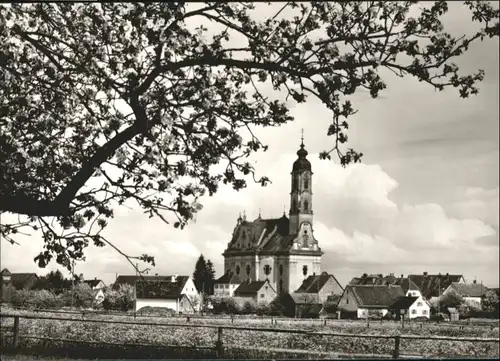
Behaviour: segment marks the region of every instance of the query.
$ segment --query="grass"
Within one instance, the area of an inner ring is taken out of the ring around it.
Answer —
[[[42,357],[35,355],[28,355],[18,354],[14,355],[6,354],[0,354],[0,359],[3,361],[67,361],[65,360],[72,361],[87,361],[91,359],[70,359],[63,357]]]
[[[20,333],[25,336],[36,337],[42,335],[46,337],[67,339],[76,344],[80,341],[96,342],[98,346],[92,346],[97,355],[103,343],[140,344],[152,344],[156,347],[176,346],[189,351],[192,358],[203,351],[202,347],[211,348],[207,352],[213,355],[217,334],[217,329],[205,327],[201,328],[186,327],[186,318],[166,318],[136,317],[137,325],[112,324],[99,322],[99,320],[120,321],[134,321],[127,317],[112,315],[89,315],[84,317],[98,322],[78,322],[67,320],[20,319]],[[222,336],[226,357],[237,358],[305,358],[309,357],[320,358],[319,351],[332,358],[335,353],[377,355],[391,355],[394,348],[394,339],[376,339],[336,337],[318,335],[224,329]],[[326,327],[322,320],[299,321],[279,319],[277,325],[271,325],[270,318],[241,319],[235,318],[233,325],[229,319],[192,318],[190,324],[225,326],[240,326],[279,329],[293,329],[361,335],[409,335],[499,338],[498,323],[492,327],[488,326],[469,325],[460,327],[444,323],[422,325],[415,323],[406,324],[403,330],[398,322],[371,322],[367,328],[367,322],[359,321],[329,320]],[[425,340],[401,340],[400,353],[404,355],[419,355],[431,357],[475,357],[494,357],[500,355],[498,342],[487,343]],[[45,340],[21,339],[24,348],[49,346]],[[81,316],[44,313],[43,316],[81,319]],[[67,347],[68,342],[51,342],[51,347]],[[173,326],[148,326],[143,323],[173,324]],[[12,325],[14,319],[10,318],[3,321]],[[14,311],[18,314],[30,314],[26,311]],[[141,349],[138,344],[131,349]]]

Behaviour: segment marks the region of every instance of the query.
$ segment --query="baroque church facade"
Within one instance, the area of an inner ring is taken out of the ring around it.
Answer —
[[[302,140],[300,148],[297,152],[298,157],[293,164],[291,175],[291,185],[289,218],[284,213],[281,218],[273,219],[262,219],[260,213],[258,218],[252,221],[247,221],[246,216],[238,218],[231,240],[223,254],[224,258],[224,273],[234,272],[242,281],[263,281],[268,280],[274,289],[279,293],[290,293],[296,291],[308,276],[321,274],[321,258],[323,254],[314,235],[312,199],[312,171],[310,162],[306,158],[308,154]]]

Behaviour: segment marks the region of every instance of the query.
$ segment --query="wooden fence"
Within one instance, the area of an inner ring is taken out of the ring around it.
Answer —
[[[92,344],[101,345],[108,345],[133,348],[141,347],[158,346],[151,344],[123,344],[55,338],[23,335],[20,329],[20,319],[46,320],[109,324],[133,325],[180,328],[202,328],[213,329],[217,331],[217,339],[213,347],[187,346],[165,346],[165,347],[197,349],[207,349],[214,352],[217,358],[223,358],[227,350],[235,349],[279,353],[303,354],[308,356],[319,357],[323,356],[349,358],[406,358],[423,357],[419,355],[401,355],[400,350],[401,341],[421,340],[487,343],[500,343],[500,338],[455,337],[439,336],[399,335],[379,335],[335,333],[308,331],[303,330],[256,327],[228,326],[186,323],[186,324],[121,321],[115,321],[99,319],[81,319],[35,315],[20,315],[0,313],[0,321],[5,319],[14,318],[13,327],[2,327],[3,333],[11,338],[10,346],[15,350],[20,350],[20,340],[25,338],[48,341],[67,342],[88,345]],[[393,349],[390,355],[342,353],[299,349],[269,348],[255,346],[249,347],[228,344],[223,342],[224,330],[251,331],[262,333],[281,333],[314,336],[341,338],[352,338],[377,340],[393,340]],[[492,358],[498,359],[498,355]]]

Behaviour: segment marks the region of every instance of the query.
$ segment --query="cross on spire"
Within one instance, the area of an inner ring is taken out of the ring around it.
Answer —
[[[303,144],[304,136],[304,130],[302,127],[301,132],[301,146],[305,145]]]

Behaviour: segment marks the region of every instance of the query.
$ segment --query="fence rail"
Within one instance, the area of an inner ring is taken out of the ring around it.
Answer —
[[[217,340],[213,347],[194,346],[189,348],[213,350],[220,359],[227,349],[235,349],[286,353],[305,354],[318,356],[355,357],[371,358],[376,357],[385,358],[389,357],[396,358],[403,358],[422,357],[418,355],[400,355],[400,345],[402,340],[423,340],[490,343],[500,343],[500,338],[457,337],[441,336],[397,335],[380,335],[339,333],[277,328],[277,327],[268,328],[240,326],[225,326],[205,324],[188,324],[153,322],[141,322],[116,320],[90,319],[83,319],[35,315],[20,315],[5,313],[0,313],[0,320],[11,318],[15,319],[12,327],[1,327],[3,333],[10,333],[13,348],[18,349],[20,338],[73,343],[135,347],[156,347],[181,348],[186,346],[161,346],[150,344],[123,344],[95,341],[83,341],[68,339],[43,337],[24,335],[20,334],[20,319],[46,320],[109,324],[136,325],[142,326],[196,328],[204,328],[217,330]],[[363,354],[348,354],[323,351],[294,349],[251,347],[223,344],[223,338],[224,330],[248,331],[272,333],[281,333],[314,336],[354,338],[363,339],[377,339],[394,340],[394,347],[391,355]]]

